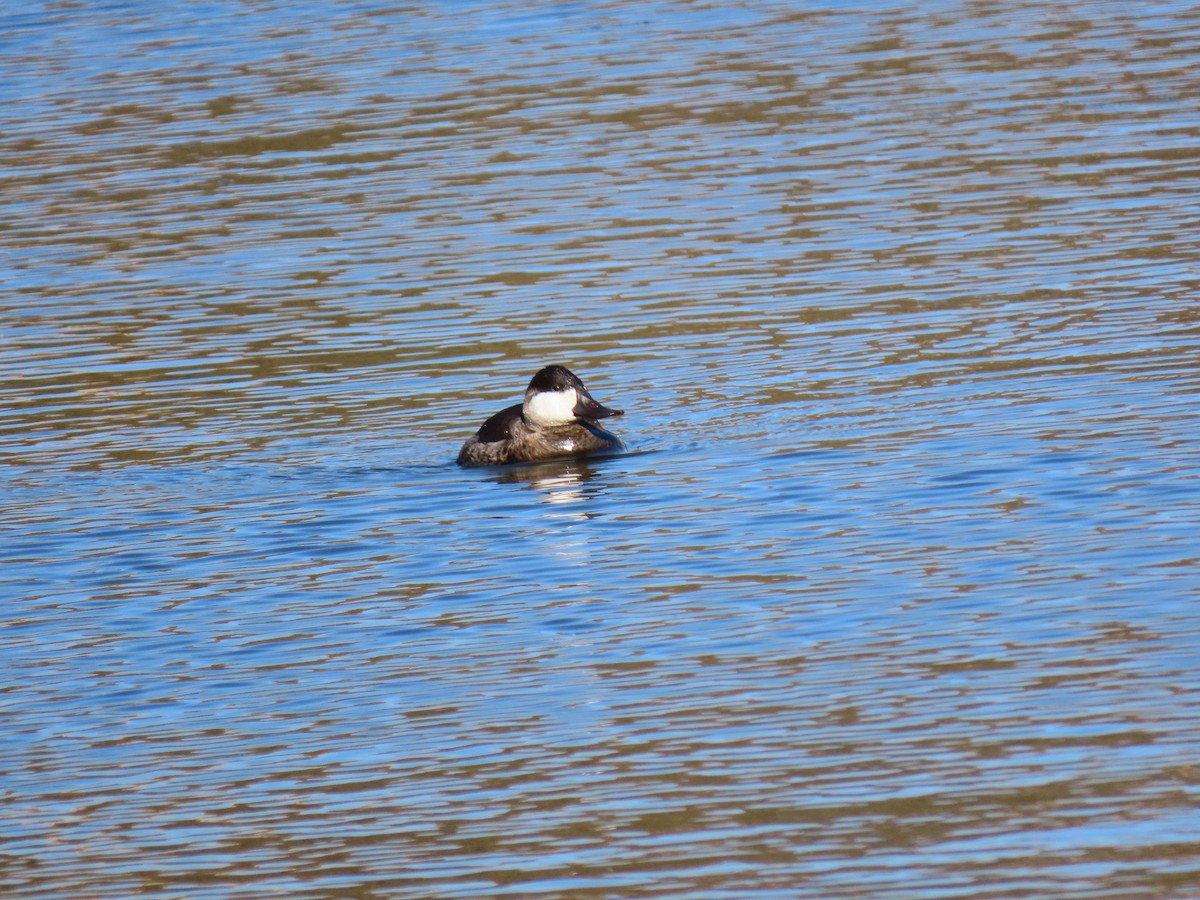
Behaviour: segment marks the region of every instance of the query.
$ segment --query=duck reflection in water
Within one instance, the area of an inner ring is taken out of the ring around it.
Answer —
[[[606,407],[597,402],[576,375],[562,365],[549,365],[534,374],[525,393],[523,402],[509,407],[488,418],[474,435],[465,442],[457,457],[458,464],[464,466],[484,466],[588,456],[619,451],[625,446],[621,439],[598,425],[596,420],[623,415],[622,411]]]
[[[585,458],[560,458],[549,461],[500,467],[489,473],[486,480],[502,484],[523,484],[534,490],[541,502],[560,509],[551,515],[574,519],[593,518],[596,514],[585,506],[612,486],[604,479],[595,480],[598,469]]]

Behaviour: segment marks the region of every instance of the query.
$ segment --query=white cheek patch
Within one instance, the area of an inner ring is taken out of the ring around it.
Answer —
[[[525,403],[524,409],[526,417],[535,424],[544,427],[549,427],[573,423],[576,419],[573,410],[578,401],[577,393],[572,387],[562,391],[552,392],[543,392],[536,394]]]

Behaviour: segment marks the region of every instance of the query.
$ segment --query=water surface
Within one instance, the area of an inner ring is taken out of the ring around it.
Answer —
[[[280,4],[245,0],[168,9],[138,3],[30,4],[0,15],[0,180],[1,474],[0,887],[5,896],[754,897],[1187,897],[1200,883],[1198,716],[1200,245],[1195,228],[1200,152],[1200,15],[1188,4],[920,4]],[[602,402],[623,408],[624,456],[490,470],[454,467],[458,444],[548,362],[569,364]]]

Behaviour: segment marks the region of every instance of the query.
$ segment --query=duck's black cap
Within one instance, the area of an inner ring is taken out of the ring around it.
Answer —
[[[533,377],[529,385],[529,390],[542,391],[559,391],[573,388],[577,390],[585,389],[583,383],[575,374],[565,367],[560,365],[549,365],[538,371]]]

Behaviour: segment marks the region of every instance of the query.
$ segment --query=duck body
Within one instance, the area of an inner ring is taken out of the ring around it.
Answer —
[[[533,462],[619,451],[625,446],[621,439],[597,424],[598,419],[621,416],[623,411],[608,408],[595,401],[580,379],[563,366],[553,365],[544,368],[534,375],[526,391],[523,402],[509,407],[488,418],[474,435],[464,443],[457,457],[458,464],[464,466],[483,466],[522,462]]]

